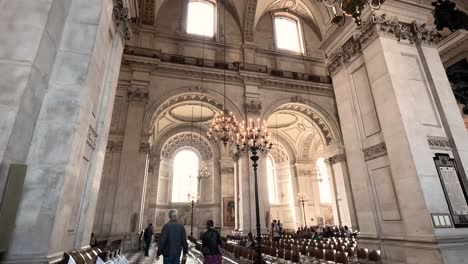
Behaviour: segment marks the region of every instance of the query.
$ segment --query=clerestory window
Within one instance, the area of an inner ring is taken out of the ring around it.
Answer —
[[[211,1],[205,0],[190,0],[188,6],[187,29],[187,33],[197,35],[208,37],[213,37],[215,32],[215,3]]]
[[[290,51],[298,53],[303,53],[303,48],[302,33],[299,21],[291,16],[283,15],[279,14],[274,17],[274,28],[275,32],[276,44],[277,49],[281,50]]]

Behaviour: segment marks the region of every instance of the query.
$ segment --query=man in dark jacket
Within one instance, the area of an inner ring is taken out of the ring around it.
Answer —
[[[146,229],[145,229],[143,234],[143,238],[145,242],[145,256],[149,256],[149,249],[151,245],[152,238],[154,234],[153,227],[151,223],[150,223]]]
[[[159,238],[158,243],[157,258],[158,260],[160,255],[164,255],[163,264],[179,264],[180,259],[180,255],[183,249],[183,258],[182,262],[185,263],[188,250],[188,246],[186,238],[186,233],[185,229],[183,225],[177,222],[177,210],[170,210],[169,215],[170,221],[164,225]]]

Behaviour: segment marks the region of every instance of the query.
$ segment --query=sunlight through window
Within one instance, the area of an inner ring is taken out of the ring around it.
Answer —
[[[214,28],[215,8],[214,4],[210,2],[206,1],[195,1],[190,1],[188,5],[187,33],[192,34],[210,37],[214,36]]]
[[[267,171],[267,177],[268,191],[270,204],[276,203],[277,202],[276,195],[277,189],[276,191],[275,168],[272,158],[269,156],[268,156],[266,161]]]
[[[173,171],[172,198],[172,202],[189,202],[189,195],[193,197],[197,197],[197,186],[198,182],[197,180],[199,163],[199,159],[197,154],[193,150],[185,149],[178,152],[174,158]]]
[[[321,203],[330,203],[332,202],[332,198],[331,196],[329,180],[326,166],[323,158],[321,158],[317,160],[317,164],[320,174],[320,178],[323,180],[319,183],[319,187],[320,199]]]
[[[297,21],[293,19],[283,16],[277,16],[274,20],[275,33],[276,37],[276,44],[278,49],[282,49],[297,52],[302,52],[301,43],[301,34],[299,25]]]

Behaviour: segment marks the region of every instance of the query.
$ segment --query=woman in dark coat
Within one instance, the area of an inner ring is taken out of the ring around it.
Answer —
[[[212,220],[208,220],[206,224],[207,229],[202,235],[202,253],[204,257],[204,264],[222,264],[222,258],[221,253],[219,247],[222,243],[220,235],[213,227],[214,224]]]

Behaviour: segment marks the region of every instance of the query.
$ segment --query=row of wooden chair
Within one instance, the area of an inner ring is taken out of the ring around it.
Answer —
[[[105,262],[119,258],[121,254],[121,250],[122,240],[120,239],[111,242],[110,245],[107,245],[107,240],[98,242],[98,247],[89,248],[85,250],[77,250],[69,252],[65,252],[63,257],[59,264],[68,264],[71,258],[77,264],[95,264],[98,258],[98,257]]]

